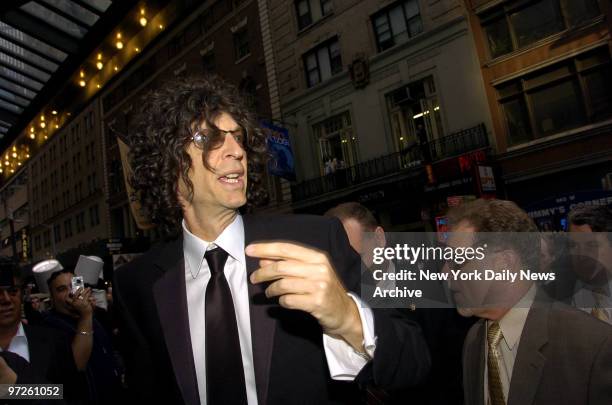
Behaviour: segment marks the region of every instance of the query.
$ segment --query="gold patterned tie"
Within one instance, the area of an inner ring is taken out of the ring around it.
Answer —
[[[499,365],[501,361],[497,347],[502,337],[502,333],[498,322],[491,322],[488,328],[487,334],[488,346],[488,360],[487,364],[488,368],[488,381],[490,404],[493,405],[505,405],[504,395],[501,382]]]
[[[608,315],[604,309],[603,299],[600,297],[606,293],[603,289],[597,289],[593,291],[593,296],[595,300],[595,305],[591,311],[591,315],[600,320],[605,322],[609,322],[609,318]]]

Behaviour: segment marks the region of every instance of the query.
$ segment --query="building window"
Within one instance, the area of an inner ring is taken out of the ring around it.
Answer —
[[[303,56],[306,74],[307,86],[311,87],[330,78],[334,75],[342,71],[342,62],[338,38],[334,38],[318,46]]]
[[[440,144],[432,142],[444,136],[441,110],[439,102],[439,96],[432,75],[423,79],[410,83],[393,91],[386,96],[392,132],[395,146],[397,151],[402,152],[402,164],[407,167],[423,159],[428,161],[443,156],[445,152]]]
[[[90,224],[92,227],[97,225],[100,223],[99,214],[99,207],[97,204],[89,208],[90,220]]]
[[[323,121],[313,125],[313,133],[319,145],[319,156],[321,175],[329,174],[335,170],[353,166],[357,163],[357,139],[353,131],[350,114],[346,112],[331,117]]]
[[[530,44],[560,31],[564,28],[559,4],[557,0],[540,0],[526,7],[510,13],[510,25],[513,29],[517,44],[519,48]]]
[[[514,145],[605,119],[612,116],[612,65],[609,51],[604,47],[586,53],[505,83],[497,87],[499,103],[505,117],[508,134],[508,145]]]
[[[301,30],[331,13],[333,10],[332,0],[296,0],[295,4],[298,26],[298,30]]]
[[[235,59],[240,60],[246,57],[250,54],[250,51],[248,35],[248,31],[246,27],[234,33],[233,37],[235,53]]]
[[[381,11],[372,16],[372,20],[378,48],[379,51],[383,51],[395,45],[406,42],[409,38],[423,32],[423,27],[417,0],[409,0],[397,3],[392,6]]]
[[[562,9],[566,18],[566,22],[569,27],[579,25],[594,18],[600,14],[600,10],[596,0],[583,0],[579,1],[571,0],[562,0]]]
[[[481,23],[489,45],[490,56],[494,58],[524,47],[559,32],[591,20],[601,14],[596,0],[541,0],[525,2],[516,0],[505,4],[481,16]]]
[[[215,51],[211,50],[202,55],[202,65],[205,72],[213,72],[215,68],[215,57],[214,52]]]
[[[79,233],[85,230],[85,212],[83,211],[78,214],[77,214],[75,218],[76,220],[76,232]]]
[[[56,242],[60,242],[61,240],[61,225],[59,224],[55,224],[53,228],[54,230],[54,241]]]
[[[50,246],[50,232],[51,231],[47,230],[43,232],[43,245],[45,248]]]
[[[70,219],[66,219],[64,222],[65,237],[66,239],[72,236],[72,220]]]

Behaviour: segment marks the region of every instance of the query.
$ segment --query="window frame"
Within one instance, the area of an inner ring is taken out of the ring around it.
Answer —
[[[400,0],[378,11],[370,16],[371,23],[378,52],[382,52],[408,41],[397,42],[396,38],[400,33],[393,33],[393,28],[391,22],[391,11],[400,8],[403,18],[402,20],[405,26],[405,32],[408,36],[408,40],[422,33],[423,31],[421,12],[418,0]],[[381,16],[385,17],[392,44],[383,48],[383,44],[381,44],[379,32],[377,30],[376,20]],[[421,29],[418,33],[414,34],[410,33],[410,22],[416,19],[420,19]],[[409,18],[406,13],[406,4],[411,3],[417,4],[416,5],[418,12],[417,14]]]
[[[204,72],[214,72],[214,71],[216,67],[216,61],[215,54],[213,49],[211,49],[203,54],[202,56],[201,54],[201,62]]]
[[[300,32],[306,30],[314,24],[332,14],[334,9],[332,0],[293,0],[297,27],[297,31]],[[301,18],[300,9],[300,3],[305,3],[307,7],[307,14],[304,14],[305,18],[307,15],[307,22]],[[318,18],[316,17],[316,13],[313,12],[313,4],[317,5],[319,14]],[[329,9],[325,13],[325,6],[328,5]]]
[[[494,59],[508,55],[512,53],[523,49],[527,49],[537,43],[558,34],[582,25],[588,20],[582,21],[577,24],[571,24],[569,16],[566,9],[563,4],[563,0],[552,0],[558,8],[563,26],[561,30],[541,38],[523,46],[519,46],[518,38],[510,17],[511,14],[526,9],[543,0],[516,0],[507,2],[488,10],[479,16],[480,24],[489,59]],[[509,52],[499,54],[494,56],[491,50],[489,39],[486,29],[489,25],[501,19],[505,20],[505,24],[510,36],[511,48]],[[591,20],[595,19],[602,15],[602,11],[598,1],[594,0],[599,10],[599,14],[593,17]]]
[[[308,27],[313,24],[314,20],[313,22],[312,11],[310,5],[310,0],[295,0],[294,2],[298,31],[300,31]],[[306,3],[307,9],[307,13],[308,19],[308,23],[304,24],[302,24],[301,16],[299,6],[302,3]]]
[[[233,33],[233,40],[235,61],[237,62],[241,61],[250,56],[251,52],[251,47],[249,39],[248,26],[245,26]],[[245,43],[241,44],[237,41],[241,38],[246,39],[246,53],[240,56],[240,52],[241,48]]]
[[[519,145],[539,139],[545,138],[568,130],[595,123],[603,119],[609,119],[612,115],[605,117],[598,117],[594,112],[590,93],[584,78],[588,74],[598,71],[612,68],[612,55],[606,46],[601,46],[573,56],[546,67],[538,69],[516,78],[498,84],[495,88],[497,95],[497,104],[505,127],[507,143],[510,147]],[[533,94],[544,89],[550,88],[565,82],[569,82],[579,90],[578,99],[584,118],[584,123],[548,133],[540,131],[534,106]],[[523,102],[526,108],[527,118],[526,122],[530,131],[528,140],[515,143],[511,141],[510,130],[504,105],[517,99]],[[607,51],[609,57],[605,60],[598,60],[595,64],[582,68],[579,60],[589,55],[595,55],[599,52],[603,54]],[[506,87],[516,82],[518,91],[508,94],[500,95],[500,88]],[[556,69],[562,68],[564,64],[569,67],[568,73],[563,73],[559,75],[546,78],[545,75],[554,73]],[[541,79],[537,84],[530,86],[526,82],[538,77]]]
[[[307,88],[313,87],[330,79],[344,70],[342,62],[342,54],[338,37],[335,36],[320,43],[302,55],[303,65]],[[319,51],[324,48],[326,48],[330,69],[330,77],[326,78],[322,78],[321,65],[319,58]],[[315,83],[310,83],[310,72],[307,60],[312,54],[315,58],[318,81]],[[339,63],[334,71],[334,64],[332,64],[332,55],[331,48],[334,43],[336,43],[338,47],[338,53]]]

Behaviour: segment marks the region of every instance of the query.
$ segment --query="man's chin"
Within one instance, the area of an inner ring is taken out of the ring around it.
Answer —
[[[229,208],[236,210],[244,206],[247,202],[246,197],[240,197],[242,198],[228,199],[226,206]]]
[[[474,310],[473,308],[459,307],[457,307],[457,310],[460,315],[464,317],[471,317],[475,315]]]

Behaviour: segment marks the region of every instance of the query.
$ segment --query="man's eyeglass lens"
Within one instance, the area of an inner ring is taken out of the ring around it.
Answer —
[[[203,149],[207,143],[212,142],[212,145],[215,146],[220,145],[225,140],[225,136],[229,134],[232,135],[237,143],[244,147],[246,144],[247,138],[246,129],[240,128],[234,131],[228,131],[218,130],[212,131],[208,130],[204,131],[196,131],[192,137],[193,142],[198,148]]]

